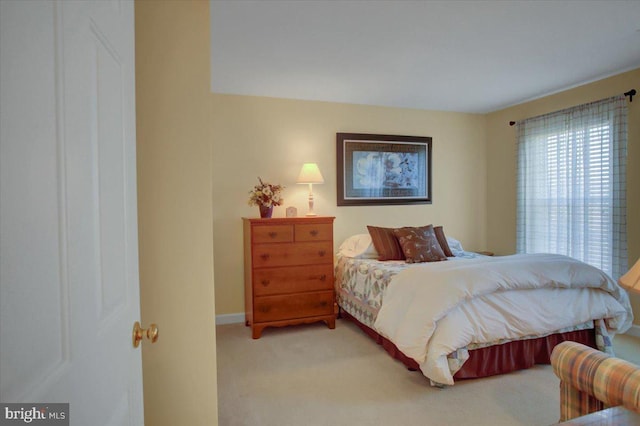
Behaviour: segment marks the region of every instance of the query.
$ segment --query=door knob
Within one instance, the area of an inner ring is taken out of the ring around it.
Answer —
[[[147,329],[143,329],[138,321],[136,321],[133,327],[132,338],[132,342],[135,349],[140,345],[141,340],[145,337],[152,343],[154,343],[158,340],[159,330],[156,324],[151,324]]]

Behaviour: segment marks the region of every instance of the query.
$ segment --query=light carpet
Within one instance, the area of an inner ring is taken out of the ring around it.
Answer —
[[[350,321],[338,320],[335,330],[330,330],[322,323],[290,327],[265,329],[261,339],[253,340],[249,328],[241,324],[217,325],[218,394],[219,425],[224,426],[256,426],[347,425],[354,426],[377,425],[411,425],[438,426],[471,424],[492,426],[551,425],[559,419],[559,381],[548,365],[494,377],[458,381],[454,386],[443,389],[433,388],[421,373],[408,371],[400,362],[394,360],[379,346]],[[640,339],[622,335],[614,339],[617,356],[640,364]]]

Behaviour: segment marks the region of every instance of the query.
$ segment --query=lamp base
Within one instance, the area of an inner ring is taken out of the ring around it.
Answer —
[[[312,184],[309,184],[310,190],[308,200],[309,210],[306,214],[307,217],[314,217],[318,215],[314,212],[314,200],[312,190]]]

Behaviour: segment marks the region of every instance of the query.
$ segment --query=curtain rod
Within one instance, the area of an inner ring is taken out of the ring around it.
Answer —
[[[632,89],[628,91],[623,93],[624,95],[629,97],[629,102],[632,102],[633,100],[633,96],[635,96],[637,94],[636,89]],[[515,121],[510,121],[508,125],[513,126],[518,123]]]
[[[624,93],[625,96],[629,96],[630,100],[628,101],[632,102],[633,98],[636,94],[637,93],[635,89],[632,89],[627,92]]]

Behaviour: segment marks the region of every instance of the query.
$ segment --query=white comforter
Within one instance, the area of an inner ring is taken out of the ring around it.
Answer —
[[[390,340],[405,354],[418,362],[424,375],[437,383],[453,385],[454,381],[446,359],[447,354],[473,343],[491,343],[499,340],[544,335],[594,319],[607,318],[607,329],[614,333],[626,331],[631,325],[633,318],[628,296],[615,282],[599,269],[565,256],[548,254],[530,254],[458,260],[424,264],[404,270],[393,278],[384,295],[384,301],[375,322],[375,329]]]

